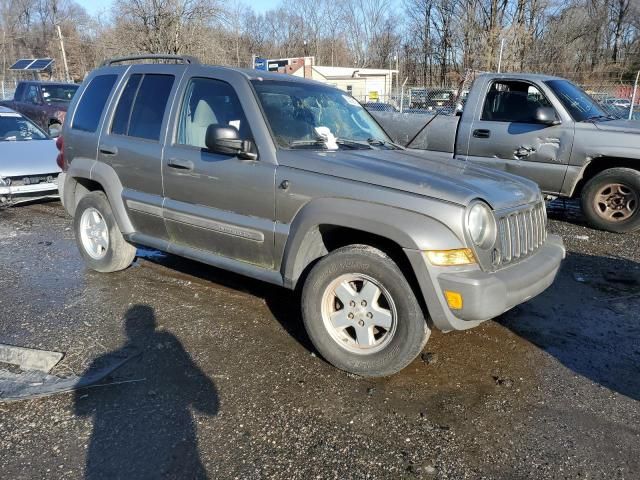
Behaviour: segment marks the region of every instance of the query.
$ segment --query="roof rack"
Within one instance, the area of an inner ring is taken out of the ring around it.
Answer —
[[[106,60],[101,64],[101,67],[108,66],[118,63],[130,61],[143,60],[171,60],[180,61],[185,64],[200,64],[200,61],[196,57],[183,55],[157,54],[147,54],[143,55],[138,55],[114,58]]]

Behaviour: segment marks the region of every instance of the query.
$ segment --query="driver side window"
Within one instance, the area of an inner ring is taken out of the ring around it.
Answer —
[[[540,90],[535,86],[525,82],[515,81],[497,81],[492,84],[487,94],[481,118],[481,120],[486,121],[525,123],[537,123],[536,116],[537,109],[541,107],[552,107],[552,105]]]
[[[207,128],[212,124],[235,127],[239,132],[239,137],[244,140],[251,140],[251,133],[240,102],[233,88],[227,83],[219,80],[204,78],[193,78],[187,87],[179,118],[177,138],[177,144],[191,146],[199,148],[206,148],[205,140]]]

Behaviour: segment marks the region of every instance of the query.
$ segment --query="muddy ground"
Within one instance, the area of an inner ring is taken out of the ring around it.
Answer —
[[[133,348],[140,353],[96,387],[42,399],[0,404],[0,477],[9,479],[72,478],[302,478],[454,478],[541,479],[545,478],[640,479],[640,235],[614,235],[585,228],[575,205],[557,204],[550,209],[550,230],[562,235],[570,253],[555,284],[543,295],[472,331],[443,334],[434,331],[423,355],[402,372],[387,379],[363,379],[336,370],[317,356],[302,329],[295,294],[176,257],[145,250],[130,269],[114,274],[99,274],[86,270],[74,243],[70,220],[56,201],[0,211],[0,343],[62,351],[67,355],[54,371],[60,375],[81,374],[107,353]]]

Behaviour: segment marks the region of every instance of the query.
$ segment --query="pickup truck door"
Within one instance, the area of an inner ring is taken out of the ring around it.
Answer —
[[[43,128],[41,110],[42,100],[39,87],[35,84],[26,84],[22,98],[17,102],[16,109],[26,116],[39,126]]]
[[[276,164],[259,151],[260,143],[255,152],[260,154],[257,160],[245,160],[229,154],[213,153],[206,148],[205,135],[209,125],[234,126],[243,140],[254,140],[256,131],[265,129],[258,123],[263,121],[249,86],[244,78],[238,78],[233,72],[218,72],[213,79],[211,72],[201,67],[191,67],[182,84],[180,99],[172,115],[173,131],[168,133],[163,158],[164,199],[163,213],[171,243],[200,250],[216,255],[270,269],[274,263],[275,193],[275,178]]]
[[[535,115],[538,107],[553,107],[556,111],[556,117],[560,119],[559,108],[550,101],[551,95],[545,95],[543,88],[526,81],[501,79],[491,82],[484,101],[473,113],[471,127],[461,130],[466,138],[459,138],[458,142],[463,142],[463,147],[459,153],[469,160],[525,177],[537,182],[542,191],[548,193],[560,193],[567,170],[573,144],[574,132],[574,122],[565,120],[555,125],[548,125],[537,122]],[[467,121],[463,113],[463,122]]]

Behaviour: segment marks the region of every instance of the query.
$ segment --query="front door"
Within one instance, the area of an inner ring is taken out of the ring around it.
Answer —
[[[542,124],[536,121],[536,110],[540,107],[553,107],[542,91],[536,86],[528,82],[511,80],[500,80],[492,83],[487,94],[482,110],[476,113],[471,129],[468,146],[467,159],[495,168],[526,177],[536,182],[545,193],[556,193],[560,191],[565,177],[573,143],[574,130],[572,122],[566,122],[555,125]]]
[[[164,192],[165,197],[163,213],[170,239],[173,243],[267,268],[273,268],[275,165],[267,161],[239,159],[235,156],[211,152],[205,146],[205,136],[208,125],[234,126],[242,139],[251,140],[253,136],[241,101],[233,86],[222,79],[198,77],[196,71],[193,76],[186,80],[180,106],[175,115],[173,138],[168,138],[163,159]]]

